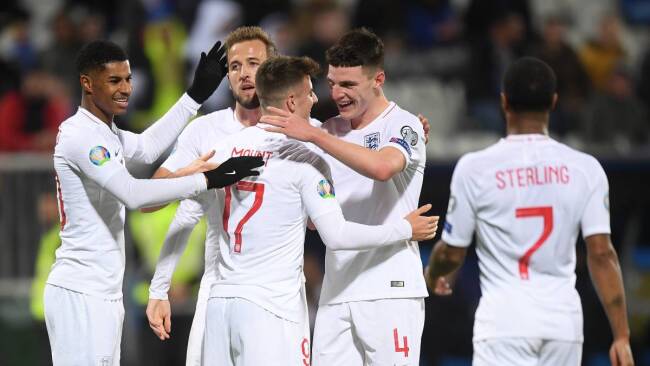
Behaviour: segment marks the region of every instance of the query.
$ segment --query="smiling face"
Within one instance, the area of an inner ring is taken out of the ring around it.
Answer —
[[[112,116],[125,114],[128,106],[128,100],[132,91],[130,66],[128,61],[117,61],[104,64],[104,68],[99,68],[92,70],[86,74],[81,74],[81,83],[85,93],[92,97],[92,103],[96,110],[93,112],[98,112],[102,114],[102,120],[108,121],[112,120]]]
[[[255,75],[260,64],[268,58],[266,45],[261,40],[250,40],[237,43],[231,46],[227,53],[228,61],[228,76],[231,90],[236,101],[246,109],[253,109],[259,107],[259,101],[255,92]]]
[[[332,99],[336,104],[341,117],[352,121],[362,118],[368,111],[370,105],[377,97],[378,88],[383,84],[383,71],[377,70],[375,72],[373,68],[364,69],[362,66],[346,67],[338,67],[329,65],[327,78],[330,89]]]

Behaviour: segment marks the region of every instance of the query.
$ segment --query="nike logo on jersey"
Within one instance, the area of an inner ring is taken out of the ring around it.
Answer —
[[[224,174],[228,175],[232,175],[236,174],[236,171],[230,171],[232,172],[227,172]]]
[[[405,286],[404,281],[391,281],[391,287],[403,287]]]

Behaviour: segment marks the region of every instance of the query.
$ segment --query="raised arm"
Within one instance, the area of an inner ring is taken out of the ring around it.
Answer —
[[[125,131],[119,131],[125,151],[125,158],[150,164],[154,162],[172,145],[191,118],[195,116],[200,105],[211,95],[221,82],[226,73],[224,53],[225,49],[221,46],[221,42],[217,42],[207,55],[203,52],[196,70],[192,84],[175,105],[156,122],[140,134],[135,134]]]
[[[585,238],[587,249],[587,262],[592,281],[608,318],[613,335],[613,342],[609,354],[612,365],[619,366],[626,366],[634,364],[629,342],[630,332],[628,323],[625,296],[621,271],[618,257],[608,234],[596,234]]]

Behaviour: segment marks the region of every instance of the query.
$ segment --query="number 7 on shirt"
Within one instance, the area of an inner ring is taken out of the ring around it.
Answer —
[[[543,228],[541,236],[538,239],[525,253],[519,260],[519,269],[520,277],[524,280],[528,280],[529,278],[528,268],[530,259],[534,252],[540,248],[548,238],[553,229],[553,208],[550,206],[542,206],[538,207],[534,207],[516,208],[516,218],[525,218],[542,216],[543,220]]]
[[[242,231],[244,226],[251,217],[258,211],[262,204],[264,193],[264,184],[247,181],[240,181],[233,185],[225,187],[225,197],[223,217],[223,227],[225,232],[228,232],[228,224],[231,212],[232,190],[233,188],[242,191],[254,192],[255,195],[253,203],[249,210],[244,215],[235,228],[235,245],[233,249],[235,253],[241,253],[242,244]]]

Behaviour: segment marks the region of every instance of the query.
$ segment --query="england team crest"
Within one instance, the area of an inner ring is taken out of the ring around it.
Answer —
[[[375,132],[364,136],[364,146],[369,149],[374,150],[378,150],[379,146],[380,138],[380,134],[379,132]]]

